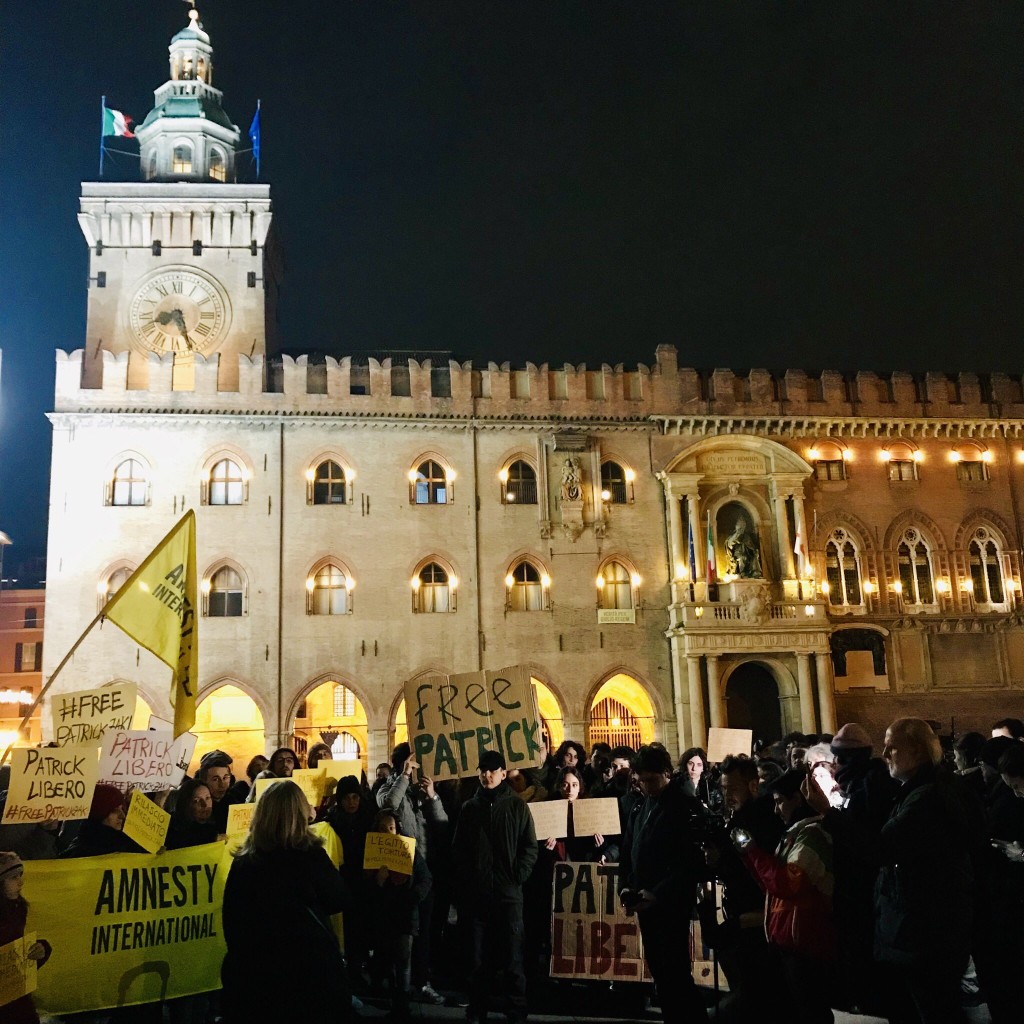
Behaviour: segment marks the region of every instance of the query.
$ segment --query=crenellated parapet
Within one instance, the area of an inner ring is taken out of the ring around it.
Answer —
[[[811,432],[821,432],[821,423],[876,422],[890,435],[900,421],[999,422],[1024,419],[1024,399],[1021,376],[996,373],[983,377],[975,373],[911,375],[900,371],[884,377],[868,370],[846,375],[827,370],[816,376],[797,369],[778,374],[760,368],[741,373],[721,368],[708,372],[679,367],[676,348],[659,345],[653,366],[609,366],[489,363],[483,368],[469,362],[396,359],[226,355],[133,354],[131,373],[128,353],[96,352],[100,365],[83,376],[83,352],[57,353],[56,407],[59,412],[113,407],[136,410],[191,409],[320,415],[368,415],[446,418],[551,419],[596,418],[637,421],[661,417],[676,421],[676,427],[702,420],[804,422]],[[98,381],[98,387],[82,387],[82,380]]]

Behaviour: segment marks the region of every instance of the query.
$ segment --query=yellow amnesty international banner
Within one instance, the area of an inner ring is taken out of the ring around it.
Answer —
[[[37,963],[26,955],[36,940],[35,932],[26,934],[0,947],[0,1008],[36,990],[37,979]],[[4,1013],[0,1009],[0,1020],[4,1020]]]
[[[141,792],[135,789],[132,793],[123,828],[124,833],[150,853],[155,853],[161,849],[165,843],[170,821],[170,815]]]
[[[195,514],[190,509],[114,596],[106,607],[105,615],[136,641],[175,670],[171,701],[174,708],[174,737],[187,732],[195,722],[195,701],[198,648],[196,628],[197,588],[196,567]]]

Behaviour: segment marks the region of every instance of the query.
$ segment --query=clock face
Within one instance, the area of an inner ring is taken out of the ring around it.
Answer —
[[[136,292],[129,309],[129,321],[132,332],[139,343],[148,350],[164,353],[168,352],[205,354],[211,351],[223,337],[229,325],[230,312],[226,296],[212,280],[186,269],[170,269],[148,278]]]

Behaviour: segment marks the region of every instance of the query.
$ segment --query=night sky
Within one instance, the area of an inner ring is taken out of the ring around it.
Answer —
[[[363,0],[206,0],[198,6],[215,50],[214,79],[229,115],[246,132],[258,97],[263,101],[263,180],[270,182],[286,260],[282,320],[285,349],[343,354],[389,349],[449,349],[464,361],[651,363],[659,343],[676,344],[684,366],[719,367],[1021,370],[1022,43],[1019,6],[1005,3],[696,3],[445,0],[413,4]],[[6,568],[44,551],[54,349],[83,345],[87,253],[75,219],[80,181],[96,179],[100,96],[141,123],[167,73],[166,44],[187,21],[187,5],[173,0],[35,0],[2,4],[0,18],[0,346],[4,358],[0,415],[0,527],[15,539]],[[139,163],[122,157],[108,177],[134,180]]]

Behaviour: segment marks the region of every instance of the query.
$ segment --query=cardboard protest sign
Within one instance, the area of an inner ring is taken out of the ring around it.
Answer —
[[[713,727],[709,729],[708,748],[708,763],[715,764],[722,762],[728,755],[736,755],[751,756],[753,737],[752,730]]]
[[[553,880],[552,945],[550,972],[551,977],[639,982],[652,980],[645,961],[637,917],[627,917],[617,897],[619,865],[609,864],[556,862]]]
[[[576,836],[585,836],[599,834],[603,836],[613,836],[621,833],[618,800],[614,798],[589,798],[572,801],[573,828]]]
[[[375,870],[384,866],[397,874],[412,875],[416,843],[415,839],[389,833],[368,832],[365,843],[363,864],[364,870]]]
[[[238,835],[243,836],[249,832],[256,807],[256,803],[242,803],[229,806],[226,833],[229,838]]]
[[[91,743],[95,746],[103,737],[108,729],[130,730],[136,706],[137,694],[137,684],[125,682],[114,686],[56,694],[51,699],[54,741],[60,746],[68,744]]]
[[[543,841],[550,838],[565,838],[568,834],[568,807],[570,803],[566,800],[559,799],[547,801],[527,803],[527,806],[534,820],[535,833],[538,840]]]
[[[504,669],[411,680],[404,685],[410,741],[423,773],[437,780],[476,775],[480,754],[487,749],[498,750],[504,755],[508,768],[540,766],[541,723],[529,672],[525,667],[517,666]]]
[[[11,772],[8,795],[3,817],[3,824],[34,823],[62,820],[80,820],[88,817],[98,773],[96,744],[87,743],[54,748],[18,748],[11,751]]]
[[[102,740],[100,751],[99,781],[116,787],[126,792],[136,789],[146,792],[156,792],[174,787],[180,775],[176,762],[177,747],[170,733],[162,733],[140,730],[118,730],[107,730]]]
[[[170,821],[170,815],[138,790],[134,790],[131,796],[123,828],[123,832],[149,853],[155,853],[161,849],[165,843]]]
[[[35,991],[37,984],[37,962],[28,958],[27,952],[37,940],[36,933],[27,931],[23,936],[0,947],[0,1008]],[[5,1016],[0,1012],[0,1020]]]
[[[67,860],[26,861],[24,894],[29,902],[28,927],[51,943],[54,951],[42,972],[34,999],[38,1010],[53,1016],[171,999],[221,988],[220,967],[226,952],[221,917],[225,879],[234,861],[228,844],[216,843],[155,854],[131,854]],[[335,867],[341,863],[341,843],[331,826],[321,822],[310,829],[324,840],[324,848]]]
[[[190,733],[184,733],[175,740],[172,753],[175,769],[173,774],[174,778],[173,787],[180,785],[189,766],[198,740],[197,735]]]

